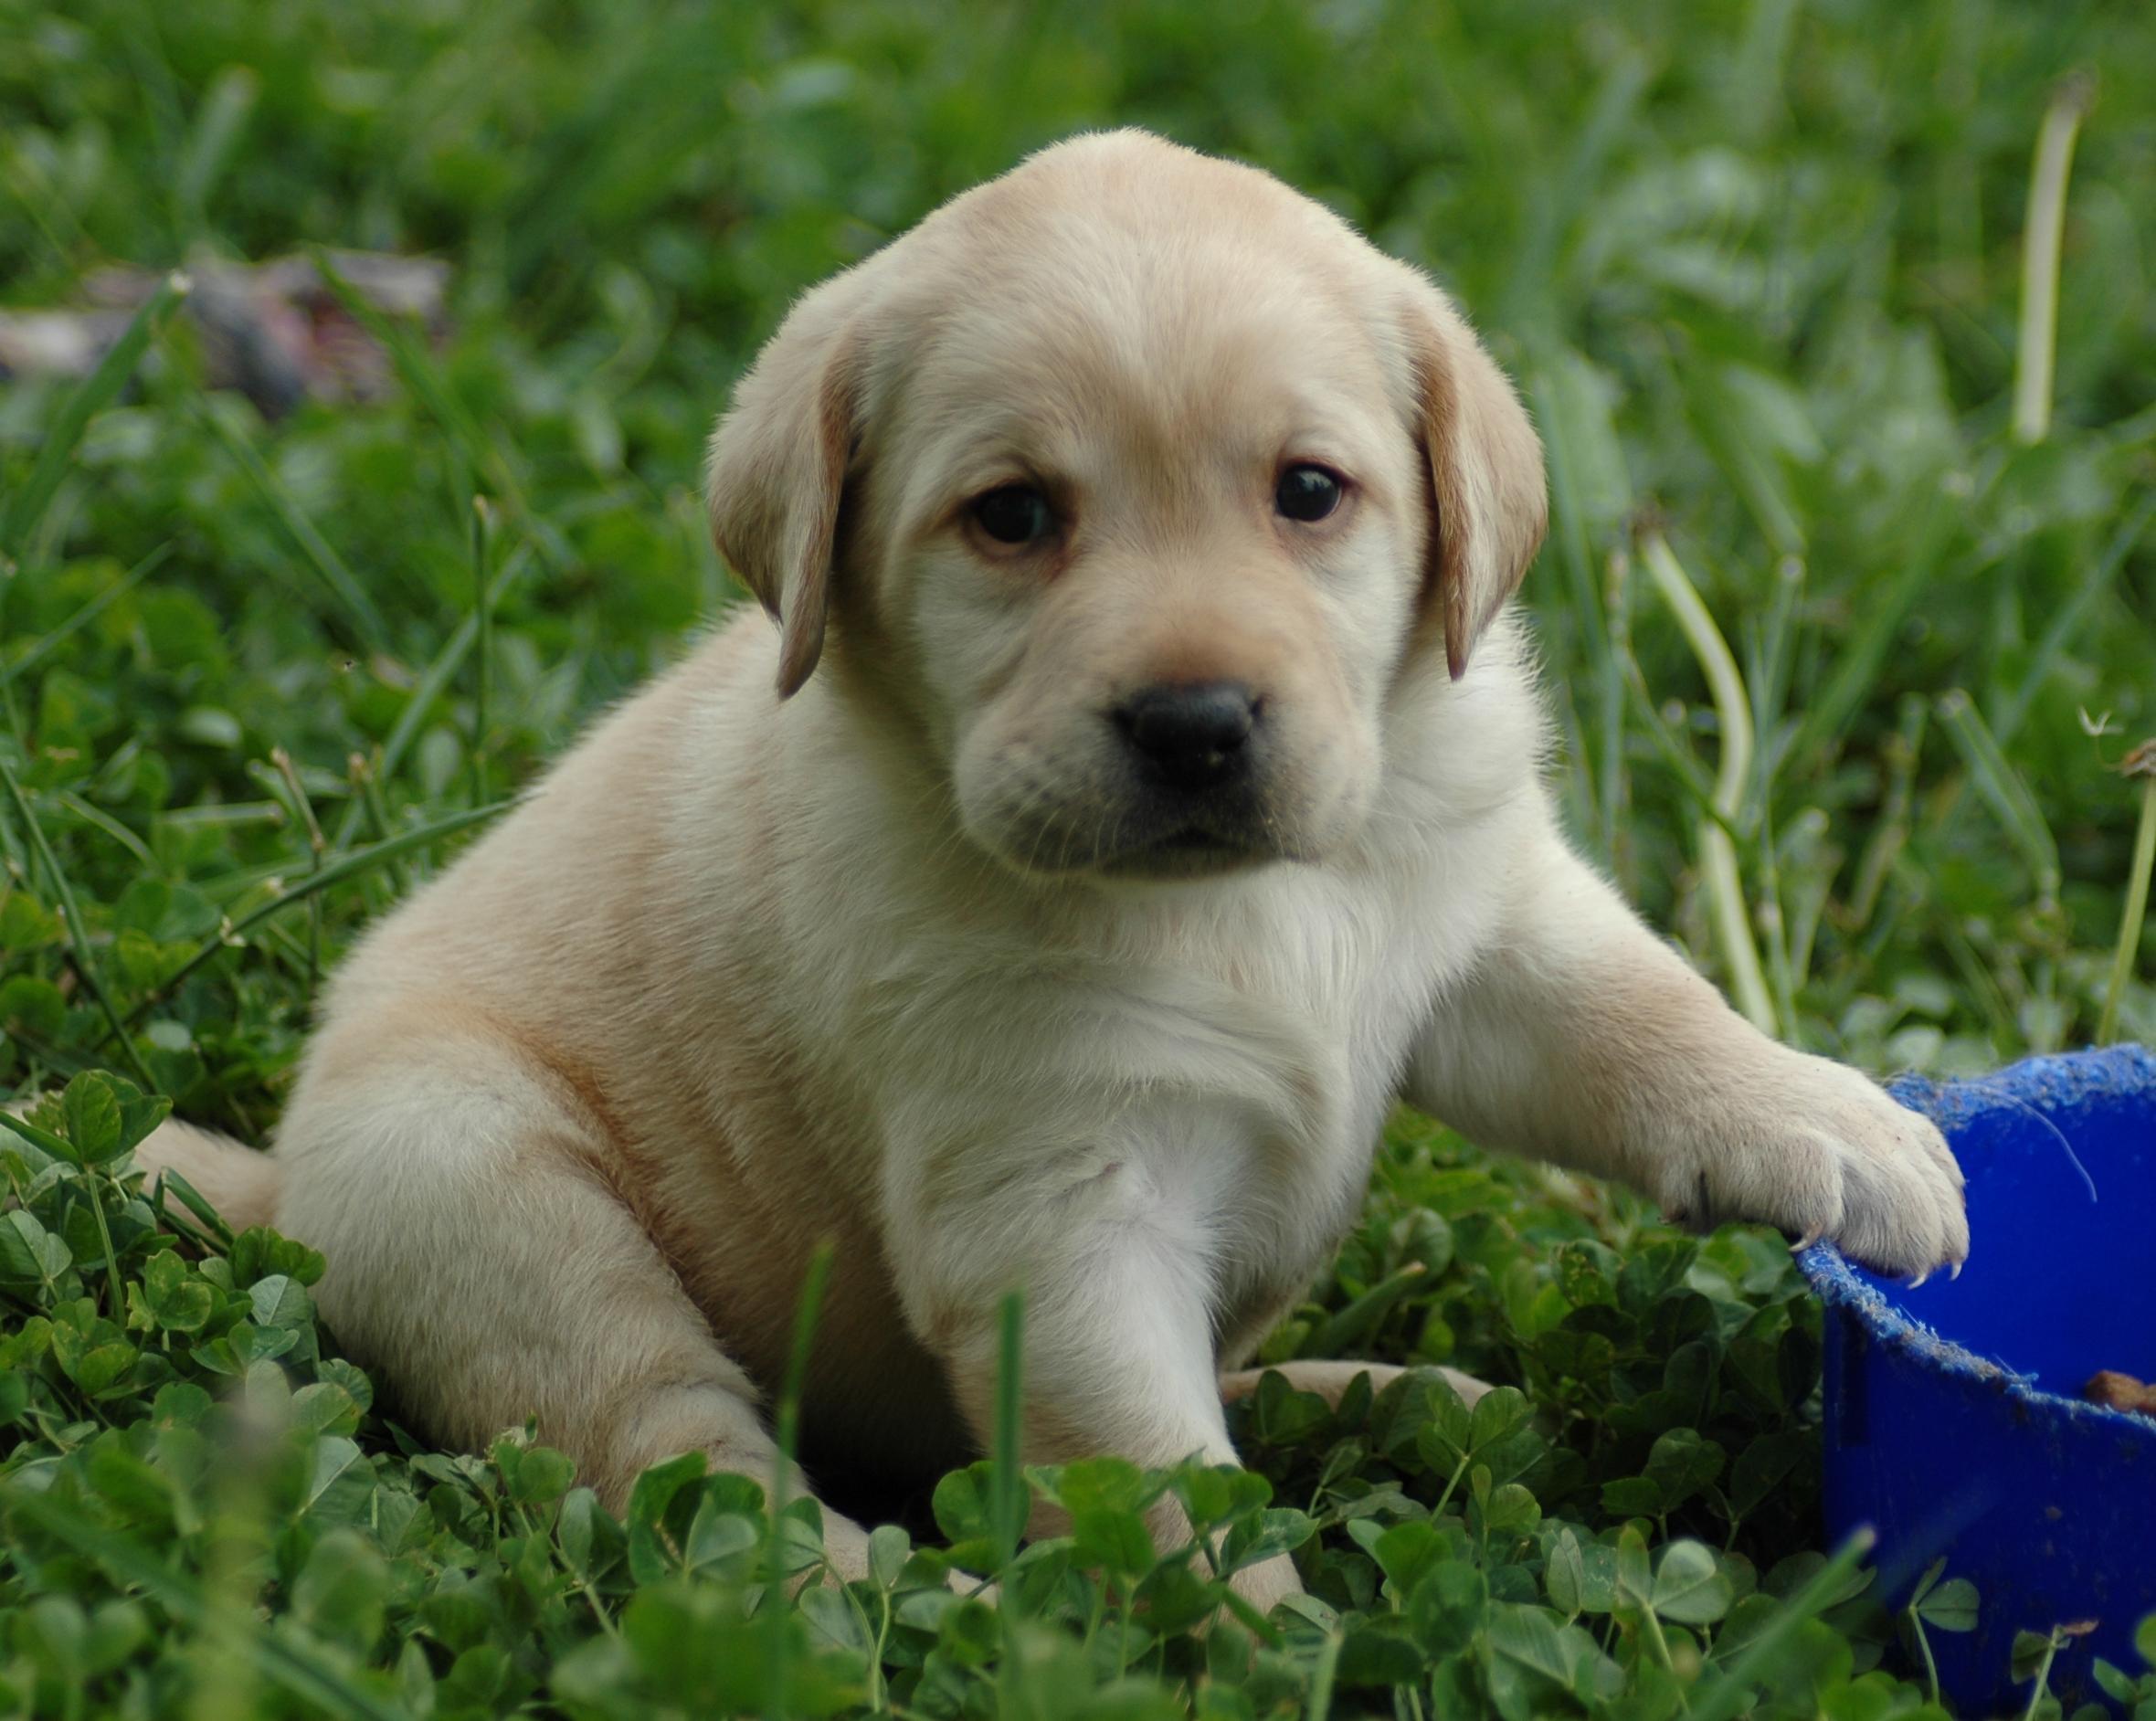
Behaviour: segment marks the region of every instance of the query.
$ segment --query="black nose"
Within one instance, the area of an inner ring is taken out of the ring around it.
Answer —
[[[1115,709],[1113,717],[1131,745],[1168,787],[1188,791],[1217,787],[1240,775],[1248,765],[1248,744],[1259,713],[1259,702],[1245,686],[1230,681],[1179,685],[1158,685],[1144,690]]]

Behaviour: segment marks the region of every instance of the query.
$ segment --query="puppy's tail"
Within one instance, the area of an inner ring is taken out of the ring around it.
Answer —
[[[135,1157],[152,1188],[164,1169],[174,1169],[207,1200],[234,1232],[274,1222],[280,1177],[278,1166],[268,1153],[251,1149],[236,1140],[170,1119],[137,1146]],[[19,1115],[27,1112],[32,1102],[25,1099],[0,1107]]]
[[[137,1147],[135,1157],[152,1187],[164,1170],[174,1170],[202,1195],[234,1231],[274,1223],[281,1169],[270,1153],[251,1148],[234,1139],[170,1119]]]

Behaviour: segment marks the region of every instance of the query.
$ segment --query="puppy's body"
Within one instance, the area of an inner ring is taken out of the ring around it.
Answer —
[[[910,1478],[962,1459],[987,1423],[998,1299],[1027,1293],[1027,1455],[1230,1460],[1221,1384],[1314,1276],[1356,1212],[1384,1113],[1402,1094],[1481,1137],[1634,1181],[1693,1218],[1740,1213],[1835,1235],[1889,1267],[1925,1269],[1964,1251],[1956,1174],[1934,1132],[1854,1073],[1765,1041],[1649,934],[1563,846],[1538,777],[1541,727],[1517,630],[1497,614],[1540,534],[1534,438],[1499,376],[1434,290],[1263,176],[1125,134],[1063,146],[965,200],[802,303],[743,388],[713,456],[719,538],[782,625],[747,614],[597,729],[509,819],[368,938],[338,977],[280,1136],[276,1220],[328,1252],[324,1315],[439,1437],[474,1444],[530,1415],[616,1498],[642,1464],[690,1447],[753,1471],[771,1459],[756,1401],[780,1373],[806,1260],[819,1237],[839,1245],[803,1411],[813,1451]],[[1231,690],[1232,729],[1165,752],[1146,713],[1191,690]],[[1332,513],[1303,521],[1288,477],[1316,461],[1340,480]],[[1293,1581],[1279,1563],[1238,1580],[1262,1600]],[[859,1531],[839,1525],[840,1562],[859,1563]]]
[[[1383,1116],[1438,989],[1487,945],[1513,848],[1538,840],[1546,817],[1532,775],[1538,729],[1507,641],[1458,687],[1437,667],[1399,689],[1405,739],[1446,711],[1476,709],[1484,740],[1447,766],[1414,746],[1369,841],[1321,866],[1277,866],[1223,879],[1045,893],[965,843],[903,741],[821,676],[783,705],[769,693],[774,630],[751,612],[599,727],[503,825],[369,938],[338,974],[280,1138],[279,1223],[332,1251],[329,1318],[455,1440],[478,1442],[534,1409],[557,1438],[614,1398],[533,1364],[576,1349],[561,1323],[618,1328],[620,1315],[577,1276],[587,1244],[551,1210],[563,1173],[629,1213],[728,1355],[759,1384],[777,1381],[808,1251],[826,1234],[839,1244],[804,1410],[818,1442],[917,1470],[959,1461],[968,1444],[940,1366],[923,1344],[956,1281],[999,1266],[969,1224],[944,1259],[915,1260],[927,1209],[987,1201],[978,1223],[1052,1250],[1083,1234],[1067,1216],[1120,1211],[1149,1231],[1219,1336],[1221,1367],[1233,1367],[1315,1275],[1357,1210]],[[1040,1258],[1027,1275],[1050,1287],[1087,1274],[1082,1264]],[[560,1289],[503,1296],[523,1259]],[[667,1448],[625,1454],[623,1477]],[[414,1296],[450,1266],[460,1283]]]

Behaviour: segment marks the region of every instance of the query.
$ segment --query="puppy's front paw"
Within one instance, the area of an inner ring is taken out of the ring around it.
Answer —
[[[1877,1085],[1848,1066],[1775,1047],[1772,1055],[1733,1082],[1726,1098],[1695,1125],[1669,1132],[1668,1151],[1651,1169],[1650,1190],[1675,1221],[1705,1226],[1732,1219],[1769,1222],[1807,1240],[1823,1236],[1875,1272],[1919,1275],[1962,1262],[1970,1248],[1961,1173],[1939,1132],[1929,1120],[1897,1104]]]

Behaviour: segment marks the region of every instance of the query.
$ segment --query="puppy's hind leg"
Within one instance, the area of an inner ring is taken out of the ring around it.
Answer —
[[[581,1479],[618,1512],[639,1473],[655,1461],[690,1450],[769,1485],[777,1456],[749,1378],[724,1352],[647,1231],[603,1175],[618,1152],[571,1089],[512,1040],[481,1031],[443,1031],[445,1012],[421,1012],[405,1005],[396,1024],[343,1024],[319,1047],[280,1137],[280,1226],[325,1252],[329,1266],[317,1293],[325,1322],[360,1362],[378,1371],[407,1413],[437,1438],[472,1451],[534,1417],[540,1439],[574,1458]],[[866,1532],[827,1509],[825,1547],[842,1578],[866,1575]]]
[[[1356,1378],[1368,1374],[1372,1393],[1381,1391],[1402,1375],[1420,1371],[1396,1365],[1345,1359],[1295,1359],[1265,1367],[1254,1367],[1224,1374],[1219,1379],[1223,1403],[1235,1403],[1255,1392],[1264,1373],[1279,1372],[1295,1389],[1315,1393],[1336,1410]],[[1491,1389],[1489,1384],[1456,1369],[1437,1367],[1433,1371],[1448,1382],[1464,1403],[1471,1405]]]
[[[227,1226],[236,1231],[274,1222],[280,1168],[273,1156],[231,1139],[170,1119],[137,1148],[136,1162],[154,1184],[167,1170],[175,1173],[209,1202]]]

